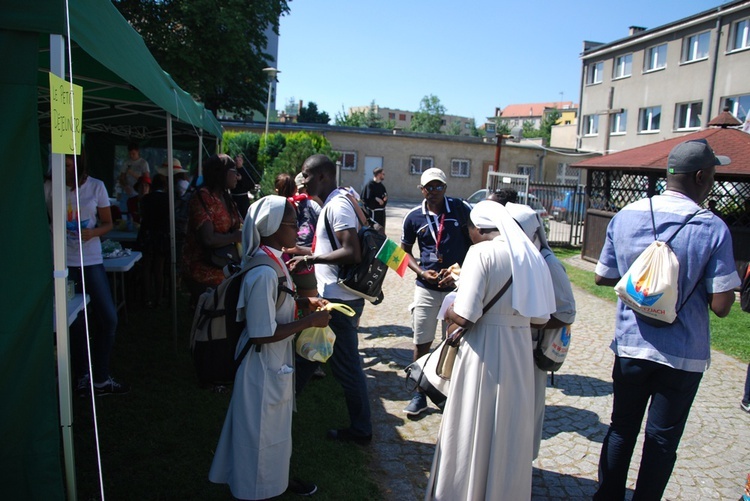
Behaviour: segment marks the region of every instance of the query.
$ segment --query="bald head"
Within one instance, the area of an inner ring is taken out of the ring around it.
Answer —
[[[336,174],[336,166],[328,156],[321,154],[314,154],[307,158],[302,165],[303,170],[307,170],[319,175],[321,174],[327,177],[333,178]]]

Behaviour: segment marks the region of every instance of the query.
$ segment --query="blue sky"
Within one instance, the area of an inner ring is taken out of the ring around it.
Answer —
[[[435,94],[450,114],[472,117],[480,124],[498,108],[517,103],[569,101],[578,102],[581,65],[579,58],[584,40],[608,43],[626,36],[630,25],[652,28],[727,3],[720,0],[599,0],[474,0],[294,0],[289,3],[292,12],[281,18],[278,62],[277,109],[283,109],[290,98],[315,103],[333,119],[336,113],[351,106],[367,105],[373,100],[383,107],[417,110],[423,95]]]

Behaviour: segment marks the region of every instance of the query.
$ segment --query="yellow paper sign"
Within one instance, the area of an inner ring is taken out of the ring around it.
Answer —
[[[49,72],[50,96],[50,109],[52,152],[63,154],[80,154],[81,150],[82,113],[83,87],[73,84],[71,92],[71,84]]]

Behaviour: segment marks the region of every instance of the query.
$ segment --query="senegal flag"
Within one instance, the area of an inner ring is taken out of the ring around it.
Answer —
[[[404,250],[398,245],[390,239],[386,239],[376,256],[377,260],[378,259],[397,272],[399,276],[403,277],[408,267],[408,259]]]

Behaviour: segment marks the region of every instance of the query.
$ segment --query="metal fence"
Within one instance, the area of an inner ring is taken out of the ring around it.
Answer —
[[[527,204],[536,210],[545,222],[545,227],[550,245],[568,247],[578,247],[582,246],[583,228],[586,208],[585,203],[585,186],[575,184],[533,182],[525,175],[488,172],[487,186],[490,193],[503,188],[512,188],[518,192],[518,202]]]

